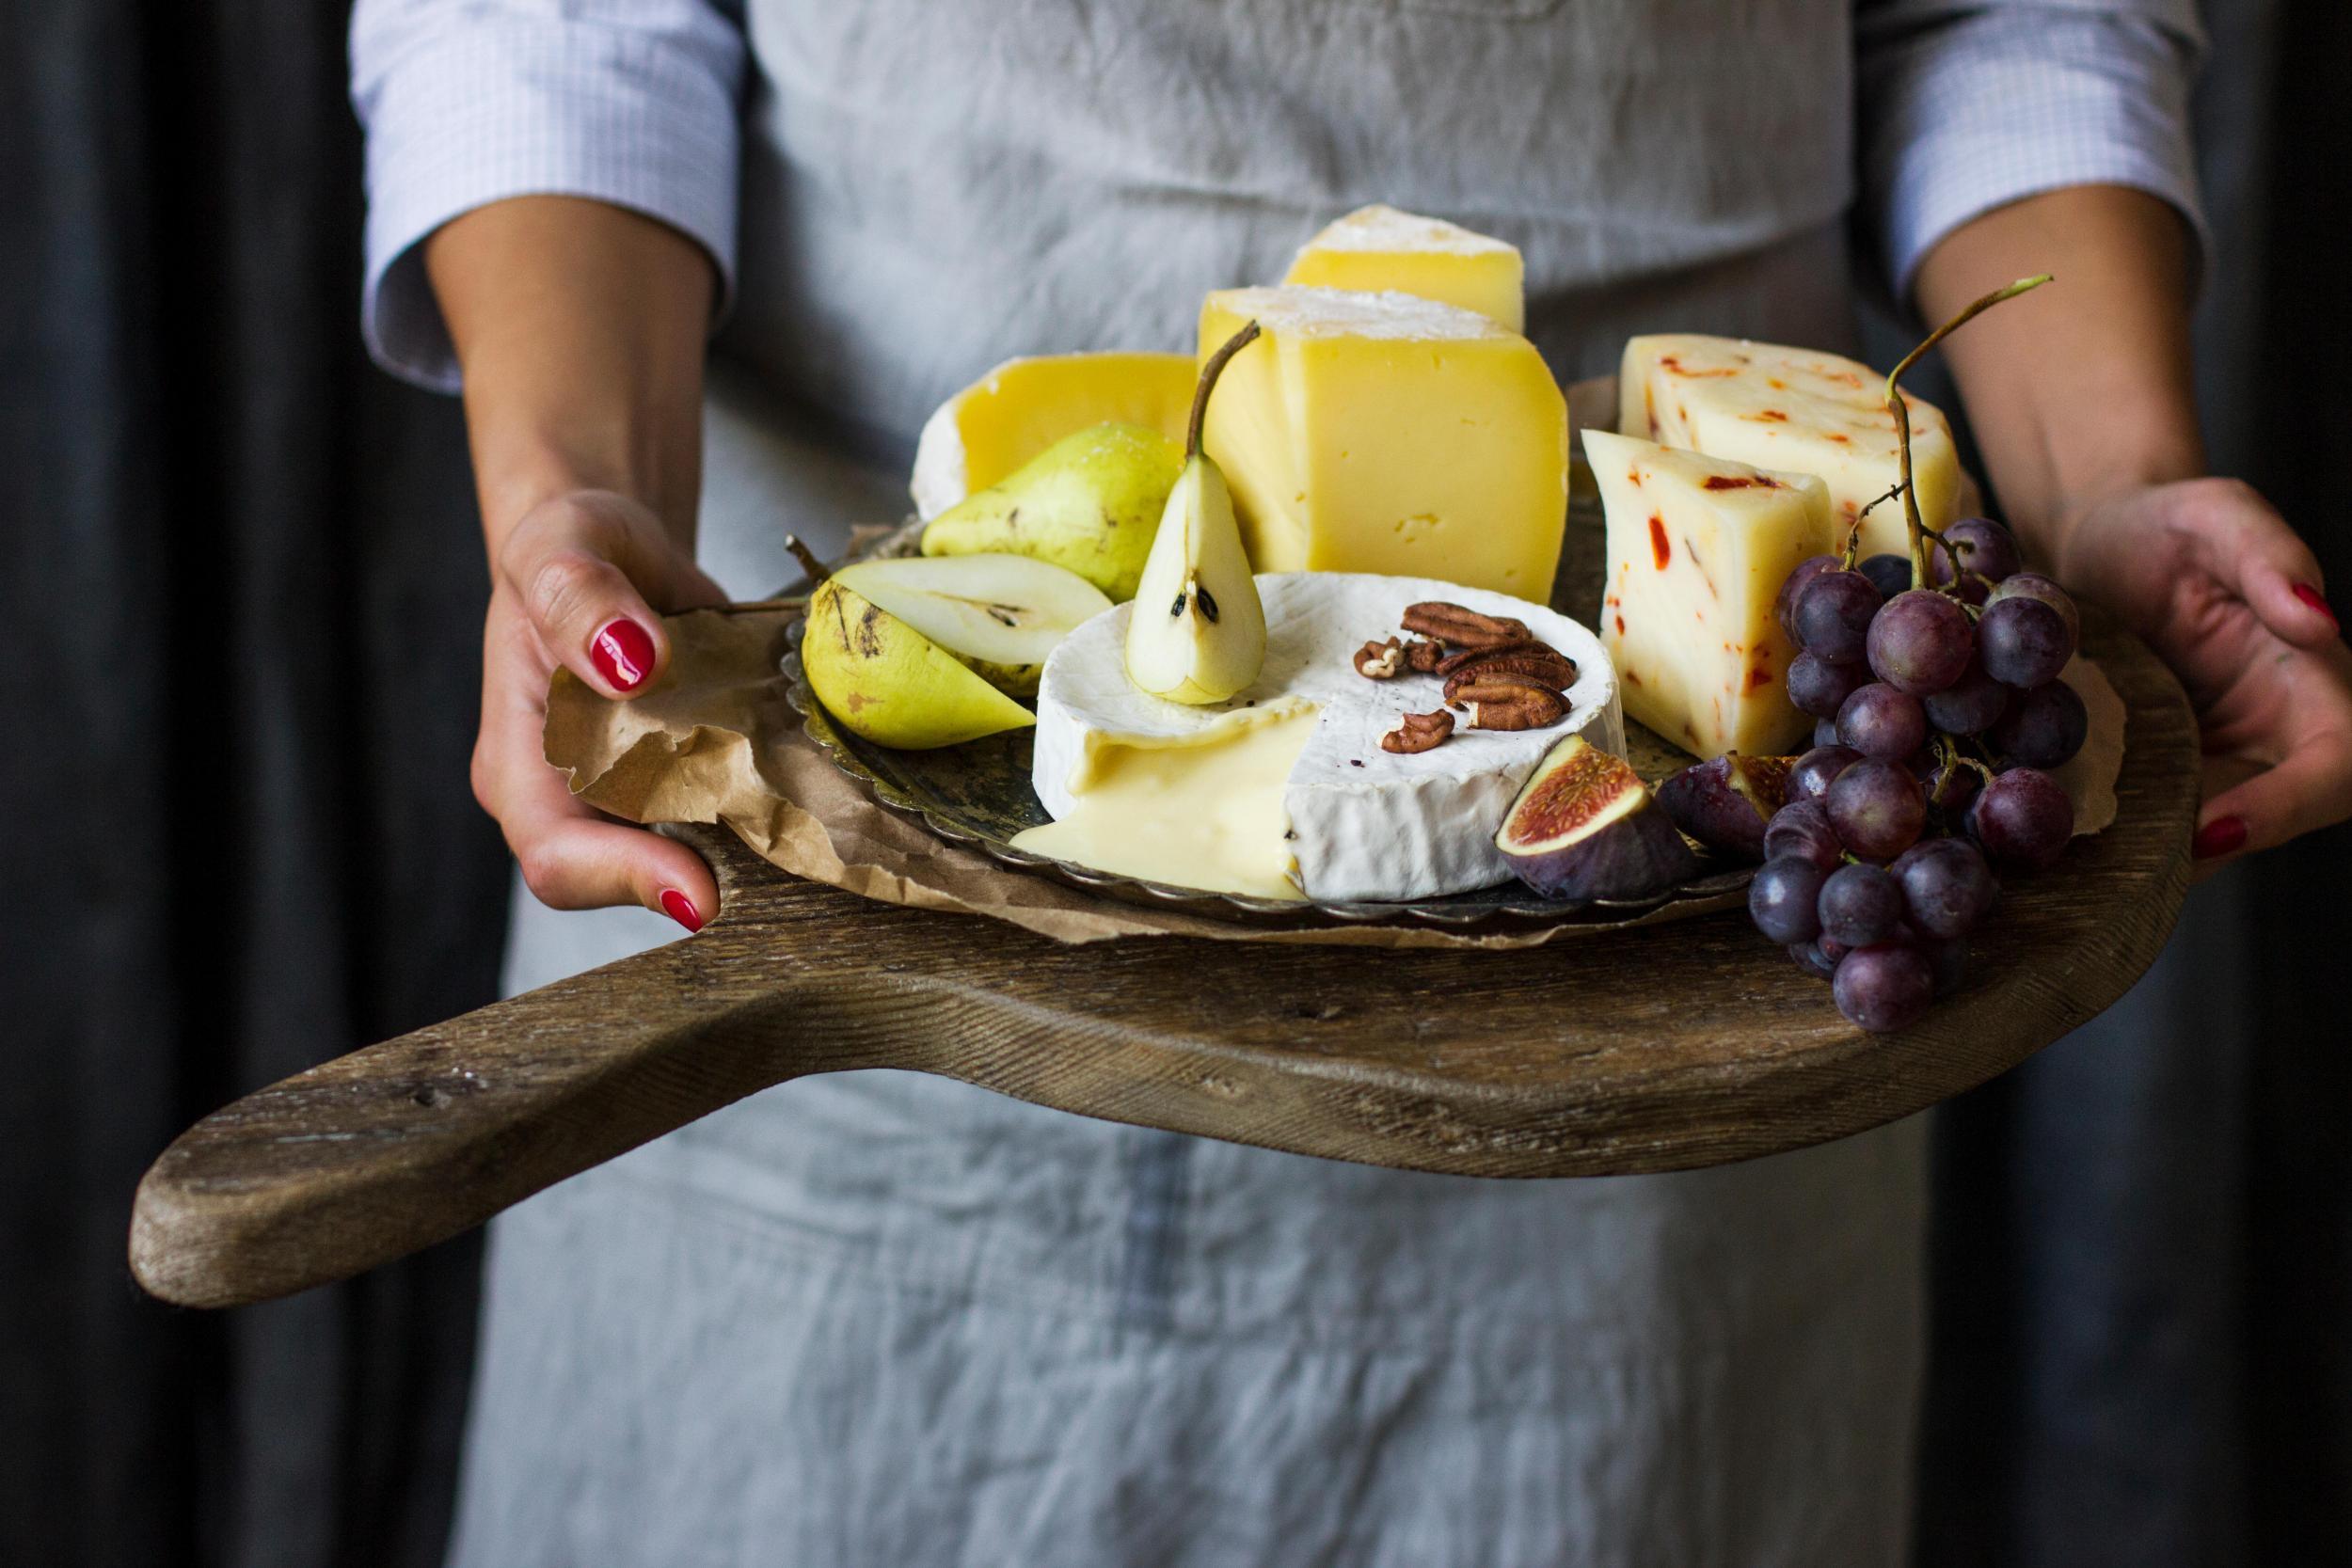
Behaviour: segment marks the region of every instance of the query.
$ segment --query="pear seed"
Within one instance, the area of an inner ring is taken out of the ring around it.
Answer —
[[[1186,593],[1180,591],[1171,607],[1169,613],[1171,618],[1180,617],[1184,612],[1186,603]]]
[[[1219,615],[1216,601],[1205,587],[1196,586],[1194,592],[1202,614],[1211,625],[1218,623]]]

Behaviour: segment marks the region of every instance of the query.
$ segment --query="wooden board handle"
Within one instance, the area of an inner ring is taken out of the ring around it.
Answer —
[[[471,1228],[508,1205],[757,1090],[808,1073],[875,1064],[872,1049],[832,1030],[784,955],[757,990],[721,987],[708,973],[703,942],[688,941],[653,951],[321,1065],[217,1111],[180,1136],[151,1166],[137,1189],[129,1244],[133,1272],[148,1291],[180,1305],[219,1307],[272,1298],[354,1275]]]

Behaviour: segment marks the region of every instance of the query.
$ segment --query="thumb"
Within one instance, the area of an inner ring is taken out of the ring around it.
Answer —
[[[666,559],[675,553],[656,520],[618,496],[574,496],[542,504],[518,523],[500,552],[500,572],[548,655],[606,697],[624,697],[643,689],[666,668],[671,647],[662,621],[639,586],[660,589],[670,577],[701,578],[691,565]]]

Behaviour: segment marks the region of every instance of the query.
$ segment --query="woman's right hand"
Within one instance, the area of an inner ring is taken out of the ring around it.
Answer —
[[[674,541],[653,511],[615,492],[583,489],[556,495],[531,507],[506,531],[497,550],[485,639],[481,722],[470,771],[475,797],[500,824],[532,895],[555,909],[580,909],[632,903],[669,914],[691,932],[718,912],[718,887],[707,864],[686,846],[608,816],[572,797],[565,776],[544,759],[543,737],[548,680],[560,664],[607,698],[639,691],[663,673],[671,651],[660,613],[725,603],[725,595]]]

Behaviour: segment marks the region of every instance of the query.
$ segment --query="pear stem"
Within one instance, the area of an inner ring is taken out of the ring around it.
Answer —
[[[1217,349],[1202,367],[1189,418],[1185,452],[1187,462],[1200,456],[1206,408],[1209,395],[1228,362],[1260,335],[1260,324],[1253,319]]]
[[[1899,377],[1949,335],[1990,308],[2052,281],[2052,275],[2044,274],[2018,279],[1974,301],[1918,344],[1890,372],[1886,379],[1884,400],[1896,421],[1899,458],[1899,488],[1904,503],[1915,588],[1931,587],[1927,552],[1930,536],[1941,543],[1941,535],[1926,528],[1915,499],[1908,407],[1898,387]],[[1956,584],[1960,574],[1957,557],[1953,561]]]
[[[830,571],[812,550],[797,534],[788,532],[784,537],[785,546],[803,571],[807,584],[812,590],[830,575]]]

